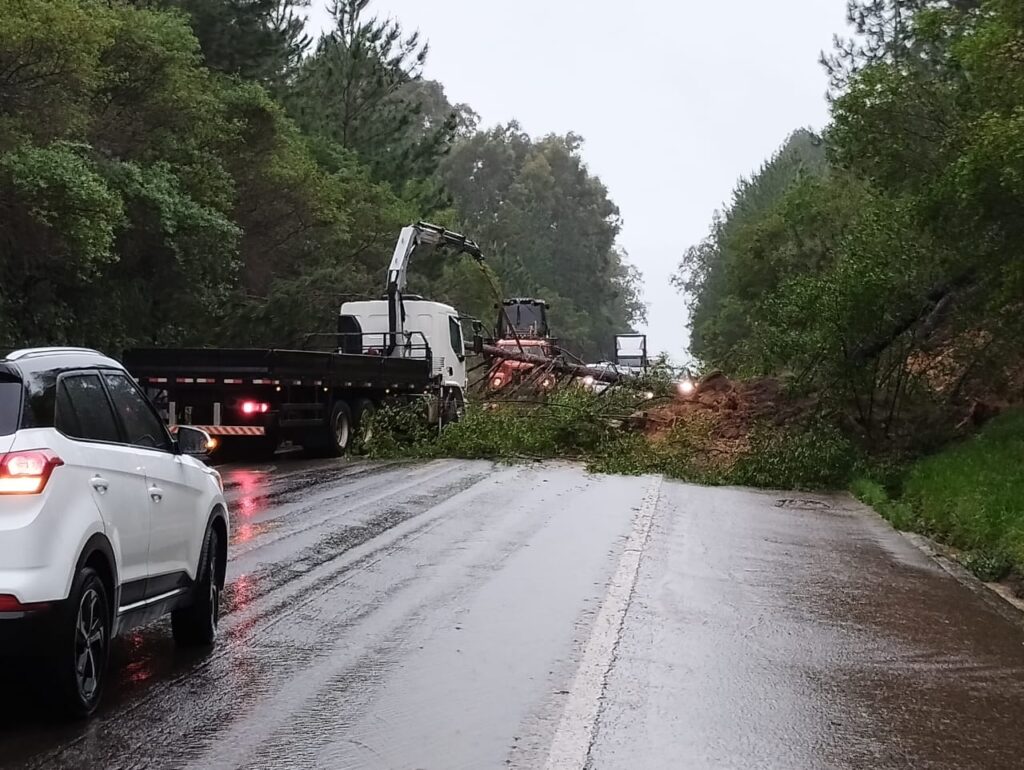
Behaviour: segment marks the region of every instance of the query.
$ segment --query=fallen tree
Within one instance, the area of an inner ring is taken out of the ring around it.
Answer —
[[[498,360],[509,360],[532,364],[553,373],[571,377],[582,378],[591,377],[594,381],[615,384],[633,376],[610,369],[594,369],[583,364],[573,363],[558,357],[552,358],[530,354],[524,351],[500,347],[488,344],[479,344],[476,351],[491,361]]]

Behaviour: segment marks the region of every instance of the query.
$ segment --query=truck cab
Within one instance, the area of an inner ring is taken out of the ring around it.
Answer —
[[[407,296],[404,300],[405,319],[403,339],[399,339],[392,355],[397,357],[430,360],[432,374],[440,379],[445,387],[464,393],[467,386],[466,354],[462,328],[458,311],[450,305]],[[389,330],[389,305],[383,300],[346,302],[342,305],[339,318],[339,348],[342,352],[369,355],[387,355]]]

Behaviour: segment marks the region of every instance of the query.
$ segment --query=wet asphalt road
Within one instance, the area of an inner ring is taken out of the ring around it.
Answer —
[[[814,497],[695,487],[649,478],[592,477],[569,465],[505,467],[479,462],[443,461],[420,465],[282,461],[274,465],[223,468],[234,526],[221,637],[212,654],[177,653],[165,621],[121,640],[115,652],[113,682],[100,716],[85,725],[55,726],[33,701],[30,681],[8,684],[0,706],[0,768],[828,768],[1012,768],[1024,766],[1024,637],[1018,618],[998,603],[963,586],[870,513],[845,497]]]

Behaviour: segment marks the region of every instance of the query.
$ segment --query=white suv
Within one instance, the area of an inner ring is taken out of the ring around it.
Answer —
[[[220,475],[201,460],[210,437],[201,431],[182,427],[173,439],[158,414],[121,365],[93,350],[64,348],[20,350],[0,359],[0,655],[42,657],[62,706],[73,715],[87,716],[95,710],[103,690],[110,640],[119,633],[171,613],[174,639],[182,645],[208,645],[214,641],[225,574],[229,524]]]

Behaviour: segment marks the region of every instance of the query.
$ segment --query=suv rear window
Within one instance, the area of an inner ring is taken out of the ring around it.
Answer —
[[[0,379],[0,436],[10,435],[18,430],[24,386],[21,382],[16,380]]]
[[[60,380],[57,396],[56,428],[67,436],[88,441],[120,442],[120,436],[110,404],[98,374],[66,375]]]

